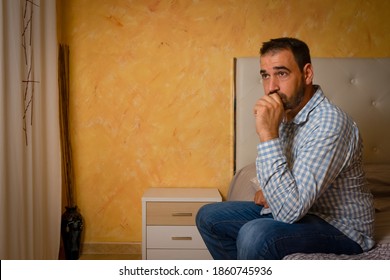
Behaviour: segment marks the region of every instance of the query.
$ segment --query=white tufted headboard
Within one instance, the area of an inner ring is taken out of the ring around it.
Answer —
[[[314,70],[314,83],[321,86],[326,96],[351,116],[359,126],[364,142],[364,162],[369,163],[390,163],[390,58],[311,58]],[[256,148],[258,139],[255,129],[253,113],[253,107],[256,101],[264,93],[259,73],[259,57],[248,57],[235,59],[235,167],[236,171],[249,164],[254,162],[256,158]]]

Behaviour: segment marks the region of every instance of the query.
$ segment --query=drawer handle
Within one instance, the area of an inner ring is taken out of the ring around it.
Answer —
[[[172,213],[172,216],[177,217],[191,217],[192,215],[192,213],[178,212],[174,213]]]
[[[176,241],[179,240],[192,240],[192,237],[171,237],[171,239]]]

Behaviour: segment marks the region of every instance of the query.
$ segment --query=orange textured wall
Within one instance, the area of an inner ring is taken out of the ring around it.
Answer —
[[[61,35],[61,42],[69,44],[71,54],[71,127],[74,155],[78,205],[85,219],[85,242],[141,242],[141,195],[149,187],[217,187],[225,197],[233,171],[233,57],[256,56],[262,42],[274,37],[291,36],[301,38],[310,45],[313,57],[378,57],[390,55],[389,17],[390,1],[342,0],[296,0],[129,0],[58,0]]]

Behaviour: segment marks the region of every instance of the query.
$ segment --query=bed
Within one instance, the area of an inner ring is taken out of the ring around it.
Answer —
[[[369,251],[356,255],[314,254],[306,254],[298,253],[286,256],[285,259],[390,259],[390,115],[390,58],[313,58],[312,62],[314,69],[314,84],[320,84],[326,96],[350,115],[358,123],[364,142],[364,167],[370,188],[374,196],[375,215],[375,247]],[[256,157],[256,148],[258,141],[254,126],[253,109],[255,102],[263,93],[259,72],[259,58],[255,57],[235,58],[235,174],[231,182],[227,198],[229,200],[252,200],[257,189],[255,161]]]

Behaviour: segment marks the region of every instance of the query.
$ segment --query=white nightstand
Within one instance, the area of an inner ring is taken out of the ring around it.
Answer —
[[[144,194],[142,198],[142,259],[187,259],[212,259],[195,225],[195,219],[197,212],[202,205],[215,202],[221,202],[222,198],[218,190],[214,188],[150,188]]]

